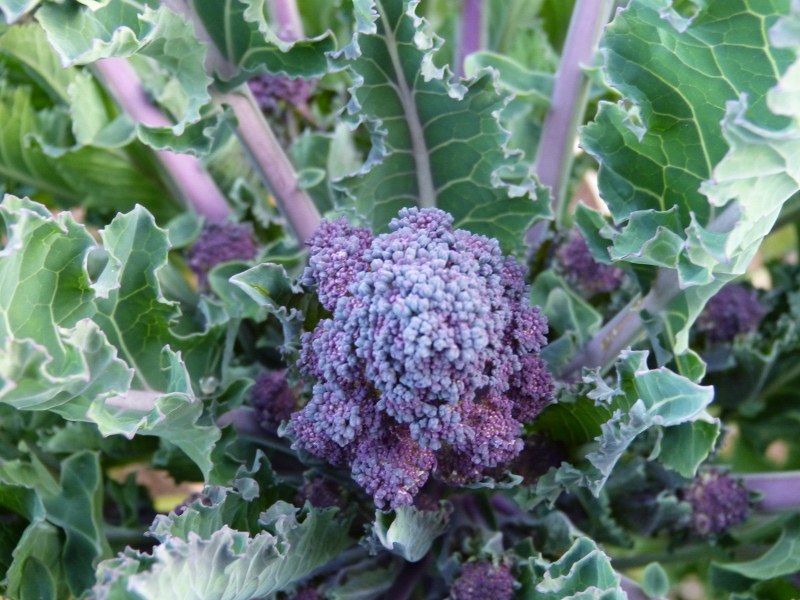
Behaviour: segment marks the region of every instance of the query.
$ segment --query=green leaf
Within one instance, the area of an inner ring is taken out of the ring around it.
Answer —
[[[642,587],[645,594],[651,598],[661,598],[666,596],[670,589],[669,579],[667,574],[658,562],[651,563],[646,566],[642,575]]]
[[[180,315],[178,307],[163,297],[156,274],[166,263],[169,244],[168,233],[157,227],[152,216],[144,208],[138,207],[129,213],[119,215],[100,232],[108,258],[107,265],[93,286],[96,296],[97,313],[93,318],[104,331],[113,345],[119,349],[121,357],[135,370],[134,383],[139,389],[166,390],[170,372],[162,372],[161,350],[168,344],[173,351],[179,351],[191,374],[198,379],[205,375],[216,351],[215,344],[222,334],[222,326],[216,325],[203,332],[179,336],[170,329]]]
[[[338,583],[326,589],[326,596],[332,600],[377,600],[383,597],[393,584],[397,574],[393,568],[378,568],[371,564],[370,569],[354,574],[348,574],[344,583]]]
[[[326,53],[335,50],[335,40],[329,32],[314,38],[290,42],[281,39],[268,24],[265,17],[266,7],[265,0],[190,0],[193,10],[201,20],[217,48],[226,62],[222,65],[215,64],[209,65],[223,82],[222,89],[227,90],[234,88],[255,75],[266,73],[311,79],[323,76],[328,70]],[[225,23],[226,27],[220,27],[219,23]]]
[[[373,533],[381,544],[387,549],[410,562],[416,562],[420,560],[427,554],[436,538],[447,530],[449,520],[446,512],[442,510],[434,511],[421,510],[411,506],[401,506],[388,513],[376,510],[376,518],[373,524]]]
[[[537,71],[532,71],[513,59],[503,55],[490,52],[476,52],[468,56],[465,61],[465,71],[468,76],[473,76],[483,69],[492,69],[496,71],[499,85],[515,93],[516,96],[534,96],[539,101],[549,106],[553,88],[554,78],[553,74]]]
[[[535,493],[542,499],[554,500],[560,491],[578,485],[587,487],[597,496],[616,464],[637,436],[654,427],[663,427],[663,443],[667,448],[656,449],[651,456],[686,476],[692,476],[701,462],[713,448],[721,426],[705,410],[713,400],[714,390],[709,386],[702,386],[665,368],[650,370],[647,366],[647,352],[622,351],[616,366],[616,383],[609,385],[596,371],[584,373],[584,382],[592,387],[584,397],[567,398],[544,411],[536,422],[556,439],[573,444],[584,444],[593,436],[597,446],[585,456],[589,463],[578,468],[568,464],[552,470],[537,482]]]
[[[8,60],[12,60],[21,66],[28,76],[46,91],[54,102],[67,102],[69,98],[67,89],[78,73],[78,68],[65,68],[61,65],[58,56],[49,44],[42,29],[35,24],[18,24],[10,29],[0,37],[0,53]]]
[[[602,315],[576,293],[570,289],[569,285],[551,271],[547,270],[540,273],[534,281],[531,291],[531,304],[541,306],[542,312],[548,319],[548,325],[556,335],[573,332],[579,345],[584,345],[599,329],[602,322]]]
[[[55,198],[68,206],[78,204],[113,214],[120,210],[132,209],[137,203],[152,208],[160,215],[174,213],[176,206],[169,199],[170,195],[155,173],[140,161],[134,162],[123,153],[97,148],[76,146],[72,134],[72,124],[66,109],[59,107],[37,111],[32,107],[32,88],[22,86],[12,91],[0,83],[0,176],[11,182],[30,186]],[[119,189],[125,189],[125,195],[119,195]]]
[[[30,526],[23,535],[15,552],[14,560],[8,573],[9,586],[6,591],[10,597],[28,600],[69,598],[70,592],[66,583],[66,576],[61,559],[62,546],[61,535],[58,528],[44,521],[38,521]]]
[[[738,574],[751,579],[763,581],[769,580],[800,571],[800,519],[795,517],[787,525],[780,538],[767,552],[757,559],[745,562],[724,564],[714,564],[715,568]]]
[[[135,138],[135,125],[127,115],[120,115],[113,117],[107,114],[106,101],[96,81],[87,72],[82,72],[74,77],[67,89],[70,105],[70,114],[72,118],[72,131],[79,146],[91,146],[107,148],[115,148],[125,146]]]
[[[620,233],[612,233],[612,258],[639,265],[676,269],[683,292],[667,307],[666,326],[676,336],[675,353],[682,354],[688,346],[688,329],[707,301],[724,283],[743,273],[764,235],[771,229],[783,203],[797,188],[787,156],[793,156],[794,131],[783,131],[789,120],[769,110],[768,93],[794,59],[793,51],[769,46],[768,29],[789,9],[788,0],[773,0],[757,3],[742,1],[703,4],[691,20],[662,19],[672,4],[666,0],[635,0],[608,26],[602,45],[608,79],[627,99],[619,104],[601,103],[595,122],[583,129],[582,146],[600,160],[599,187]],[[630,119],[634,112],[640,116],[643,128],[633,125]]]
[[[340,553],[350,542],[347,535],[348,523],[335,520],[336,509],[317,510],[312,508],[297,516],[297,509],[283,502],[278,502],[262,513],[257,534],[235,529],[229,523],[242,522],[238,515],[249,511],[247,504],[259,505],[259,487],[245,482],[239,485],[250,491],[241,493],[221,488],[206,488],[211,507],[195,501],[181,516],[173,514],[158,517],[151,531],[161,543],[154,548],[152,558],[129,550],[117,557],[100,564],[92,598],[152,600],[168,597],[178,600],[220,600],[261,597],[284,589]]]
[[[0,9],[3,13],[6,23],[11,24],[15,22],[38,5],[42,0],[0,0]]]
[[[686,478],[693,477],[701,463],[706,459],[713,448],[720,433],[720,423],[717,419],[707,420],[699,419],[664,429],[658,447],[654,452],[652,458],[657,458],[665,466],[676,471]]]
[[[540,558],[529,558],[528,572],[523,579],[523,589],[521,597],[527,600],[549,600],[572,598],[583,600],[597,599],[610,600],[621,600],[627,596],[620,587],[619,576],[615,573],[607,556],[589,538],[581,537],[575,541],[572,547],[556,562],[550,563]]]
[[[60,527],[65,533],[66,537],[63,547],[63,555],[64,575],[70,590],[75,597],[79,597],[94,583],[94,566],[101,557],[110,553],[104,530],[102,514],[103,504],[103,479],[97,454],[84,451],[68,457],[63,463],[61,473],[61,492],[57,495],[44,498],[48,521]]]
[[[521,251],[523,234],[535,220],[548,214],[549,206],[543,201],[535,202],[535,183],[527,177],[512,184],[501,179],[520,161],[519,155],[506,155],[507,132],[499,125],[497,113],[506,105],[509,93],[496,90],[490,72],[460,83],[453,82],[447,68],[439,70],[434,67],[433,55],[442,43],[431,31],[426,21],[416,15],[417,0],[356,0],[357,31],[351,44],[340,52],[334,60],[335,67],[349,69],[354,84],[348,110],[352,124],[364,123],[371,135],[373,148],[364,167],[336,184],[347,194],[342,206],[352,207],[366,220],[374,231],[383,231],[400,208],[415,204],[422,207],[437,206],[455,216],[454,226],[498,239],[505,252]]]
[[[155,61],[179,82],[183,97],[183,111],[172,129],[175,135],[182,135],[187,124],[199,120],[201,108],[212,100],[207,89],[212,81],[205,73],[205,47],[198,41],[190,24],[164,6],[154,10],[146,6],[140,11],[137,5],[118,0],[109,0],[105,6],[92,8],[76,3],[48,3],[41,7],[36,15],[50,42],[60,56],[64,66],[88,64],[102,58],[127,56],[138,53]],[[159,130],[140,124],[140,130],[146,132]]]
[[[106,266],[95,283],[90,282],[86,268],[86,256],[96,245],[92,237],[65,212],[56,219],[41,205],[7,196],[0,208],[9,238],[0,257],[0,272],[9,285],[0,296],[0,399],[20,410],[51,410],[70,420],[96,422],[104,435],[120,433],[130,437],[136,434],[166,436],[196,462],[206,476],[211,468],[209,456],[220,434],[217,428],[196,424],[203,410],[202,402],[195,397],[189,371],[193,362],[195,378],[203,376],[217,351],[217,342],[226,325],[218,322],[204,332],[179,337],[170,329],[179,312],[161,297],[156,271],[166,263],[168,247],[167,233],[155,226],[152,216],[140,207],[126,215],[119,215],[101,234],[108,254]],[[130,389],[133,376],[136,389]]]

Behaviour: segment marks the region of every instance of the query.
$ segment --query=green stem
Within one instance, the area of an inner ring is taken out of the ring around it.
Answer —
[[[116,546],[136,546],[145,543],[152,542],[152,539],[145,536],[149,528],[129,528],[109,525],[105,525],[104,532],[106,538],[111,545]]]
[[[728,554],[719,547],[708,544],[687,546],[673,551],[643,554],[626,557],[612,558],[612,565],[615,570],[621,570],[642,567],[652,562],[658,562],[663,564],[686,563],[692,563],[712,559],[728,560]]]

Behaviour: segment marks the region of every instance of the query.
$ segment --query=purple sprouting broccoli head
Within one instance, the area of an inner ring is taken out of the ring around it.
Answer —
[[[313,94],[314,84],[303,79],[295,79],[269,74],[262,74],[249,80],[248,85],[257,103],[262,111],[274,113],[279,112],[282,101],[292,107],[305,104]]]
[[[580,291],[588,296],[600,293],[609,292],[619,287],[623,278],[622,270],[614,266],[596,262],[585,239],[578,229],[573,229],[566,240],[556,251],[557,262],[567,282],[574,286]]]
[[[754,331],[765,314],[765,309],[759,300],[757,292],[740,284],[728,284],[709,300],[697,320],[697,328],[705,334],[707,340],[711,343],[731,342],[737,335]]]
[[[297,403],[295,395],[285,377],[285,371],[270,372],[264,371],[256,377],[254,386],[251,390],[251,404],[255,410],[256,416],[262,426],[268,429],[275,430],[279,427],[282,421],[288,420],[291,415],[297,408]]]
[[[247,261],[254,259],[258,253],[258,248],[253,238],[252,231],[248,226],[243,224],[225,223],[220,224],[208,223],[203,228],[199,236],[187,253],[187,264],[197,277],[201,287],[206,287],[208,282],[207,276],[209,271],[218,264],[234,260]]]
[[[538,354],[546,343],[547,323],[537,307],[530,306],[522,267],[511,257],[504,257],[496,240],[452,228],[453,218],[441,209],[403,209],[390,225],[391,232],[374,237],[368,230],[351,226],[346,219],[323,223],[309,241],[311,256],[302,283],[317,286],[322,303],[334,314],[302,337],[300,372],[316,381],[309,404],[293,416],[288,429],[297,446],[337,464],[349,464],[357,482],[370,492],[379,506],[408,505],[432,472],[441,472],[445,481],[466,482],[482,479],[482,471],[512,459],[521,449],[520,424],[535,417],[552,397],[553,382]],[[450,465],[446,471],[437,471],[437,460]]]
[[[696,534],[702,537],[715,536],[723,533],[732,527],[745,521],[749,512],[749,491],[737,480],[716,470],[710,470],[699,475],[695,480],[684,492],[683,497],[692,505],[691,528]]]
[[[510,568],[504,564],[496,566],[489,561],[470,562],[463,566],[461,575],[457,578],[450,590],[450,599],[455,600],[511,600],[514,595],[514,579],[510,572]]]

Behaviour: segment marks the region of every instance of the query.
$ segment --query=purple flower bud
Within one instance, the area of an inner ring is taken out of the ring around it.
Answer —
[[[262,74],[249,80],[248,85],[258,105],[262,111],[275,113],[280,110],[281,102],[285,102],[290,106],[298,106],[306,103],[312,95],[314,87],[312,82],[301,79],[295,79],[269,74]]]
[[[199,236],[187,253],[187,264],[197,277],[201,287],[206,287],[208,282],[207,276],[209,271],[218,264],[234,260],[247,261],[254,259],[258,253],[258,249],[253,239],[251,229],[243,224],[224,223],[220,224],[209,223],[205,225]]]
[[[288,420],[297,407],[296,398],[285,377],[285,371],[277,372],[262,372],[256,377],[254,386],[251,390],[251,402],[260,423],[268,429],[277,429],[282,421]]]
[[[404,208],[390,224],[391,232],[373,237],[367,230],[350,226],[345,218],[323,223],[310,239],[311,255],[302,283],[317,286],[322,303],[333,312],[333,318],[321,320],[314,332],[303,334],[299,365],[302,373],[317,380],[310,403],[293,416],[287,431],[295,437],[295,445],[339,464],[349,461],[354,479],[374,497],[377,506],[409,505],[439,460],[438,478],[455,483],[481,479],[483,470],[511,460],[522,449],[519,418],[532,419],[551,397],[552,383],[538,352],[546,344],[547,322],[537,307],[530,307],[523,269],[512,257],[504,257],[496,240],[452,228],[453,217],[439,209]]]
[[[568,238],[556,251],[557,262],[567,282],[576,287],[585,294],[589,296],[614,290],[621,284],[623,277],[623,271],[617,267],[596,262],[593,257],[586,241],[578,229],[573,229],[570,233]]]
[[[511,600],[514,595],[514,585],[515,581],[510,572],[510,568],[504,564],[496,566],[487,561],[466,563],[462,568],[462,573],[450,589],[450,596],[452,600]]]
[[[716,470],[711,470],[700,474],[690,486],[684,490],[684,499],[692,505],[691,525],[694,532],[703,537],[718,535],[724,532],[728,529],[745,521],[749,512],[749,491],[737,480]]]
[[[332,507],[336,507],[343,511],[346,507],[346,492],[342,487],[332,480],[322,477],[314,477],[305,483],[298,493],[296,499],[301,505],[308,501],[313,507],[321,509]]]
[[[757,292],[740,284],[728,284],[709,300],[697,320],[697,329],[705,333],[707,340],[712,343],[731,342],[737,335],[754,331],[765,314],[765,310],[759,301]]]

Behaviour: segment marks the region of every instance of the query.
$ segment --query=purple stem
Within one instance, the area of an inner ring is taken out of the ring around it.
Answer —
[[[577,0],[572,16],[559,68],[556,76],[551,105],[546,117],[533,170],[542,184],[551,187],[552,193],[553,211],[560,223],[569,204],[566,194],[573,157],[573,149],[578,127],[582,122],[588,98],[589,82],[581,66],[590,64],[603,30],[609,19],[614,2],[610,0]],[[535,234],[530,230],[528,240],[531,245],[536,245]]]
[[[230,213],[230,209],[225,198],[210,175],[206,172],[197,158],[187,154],[179,154],[164,150],[155,151],[161,162],[181,196],[199,214],[214,222],[222,222]],[[94,66],[112,96],[122,108],[135,121],[146,125],[160,127],[170,127],[174,124],[152,103],[143,88],[136,72],[125,58],[107,58],[95,61]]]
[[[293,166],[257,105],[249,89],[245,85],[235,92],[219,95],[219,102],[230,105],[233,109],[238,122],[235,132],[268,189],[270,190],[288,223],[301,244],[308,240],[321,222],[320,213],[306,191],[299,188],[297,176]]]
[[[654,315],[663,311],[682,291],[676,269],[661,268],[648,294],[643,297],[637,294],[626,306],[596,333],[583,349],[576,353],[560,374],[560,378],[566,381],[575,380],[580,377],[583,367],[591,368],[600,367],[604,371],[615,362],[620,352],[643,338],[646,332],[641,316],[642,310]],[[707,227],[708,231],[719,233],[729,233],[738,222],[740,217],[738,206],[731,204],[720,213]]]
[[[485,32],[483,16],[484,0],[464,0],[462,11],[462,19],[458,46],[456,50],[456,57],[455,61],[456,74],[460,77],[464,77],[464,61],[467,56],[484,48],[485,46]]]
[[[270,0],[270,12],[274,23],[278,25],[277,35],[280,39],[290,42],[301,39],[305,37],[303,26],[296,0]]]
[[[386,593],[384,597],[387,600],[407,600],[413,592],[419,580],[425,572],[431,559],[430,551],[423,559],[415,563],[407,563],[399,574],[391,588]]]
[[[297,175],[292,164],[257,105],[246,84],[234,92],[216,95],[217,101],[232,107],[238,122],[235,132],[265,185],[269,189],[288,224],[301,244],[310,237],[321,221],[319,211],[306,191],[298,188]],[[181,15],[193,24],[196,38],[207,43],[206,67],[213,72],[224,73],[235,70],[216,47],[201,21],[187,0],[163,0],[171,10]]]
[[[759,511],[772,512],[800,509],[800,470],[791,472],[760,473],[737,475],[748,489],[763,494],[764,498],[755,506]]]

